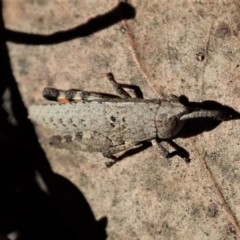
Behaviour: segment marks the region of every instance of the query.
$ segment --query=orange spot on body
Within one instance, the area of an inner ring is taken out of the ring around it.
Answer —
[[[69,103],[69,100],[66,98],[57,98],[57,101],[61,103]]]

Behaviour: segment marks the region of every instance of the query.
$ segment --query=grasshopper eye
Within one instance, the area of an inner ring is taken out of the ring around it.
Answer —
[[[166,139],[172,138],[174,136],[179,132],[182,127],[184,123],[184,121],[180,121],[178,117],[174,116],[170,116],[172,117],[167,117],[165,120],[161,121],[159,125],[158,124],[156,125],[158,133],[157,134],[159,138]]]
[[[170,130],[174,130],[176,128],[178,121],[178,119],[174,116],[173,116],[169,118],[165,121],[165,125],[166,129]]]
[[[167,139],[174,135],[177,131],[178,127],[178,119],[176,117],[172,116],[161,121],[157,124],[156,125],[158,133],[158,137],[160,138]]]

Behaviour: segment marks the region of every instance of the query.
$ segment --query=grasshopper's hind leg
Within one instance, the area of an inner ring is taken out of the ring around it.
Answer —
[[[103,156],[112,160],[106,162],[105,166],[109,167],[111,166],[118,161],[118,158],[113,155],[115,153],[126,149],[126,145],[121,145],[116,147],[112,147],[112,142],[107,138],[99,133],[95,132],[86,131],[84,132],[77,132],[70,135],[60,136],[61,135],[56,135],[52,136],[49,140],[49,144],[55,148],[64,149],[92,152],[102,152]]]
[[[87,101],[91,101],[109,98],[116,98],[119,96],[115,96],[108,94],[101,93],[91,92],[82,91],[78,89],[60,90],[55,88],[51,88],[47,87],[48,88],[44,88],[43,93],[42,92],[43,97],[47,99],[47,100],[56,101],[63,103],[74,102]]]
[[[120,84],[116,82],[116,81],[112,73],[107,73],[107,75],[106,75],[109,81],[112,85],[114,89],[116,92],[117,93],[123,98],[131,98],[130,94],[126,92]]]
[[[114,154],[131,149],[133,147],[139,146],[142,143],[136,142],[126,142],[123,144],[115,146],[111,146],[107,148],[103,151],[102,152],[103,156],[110,159],[110,160],[105,163],[106,167],[108,167],[108,168],[115,164],[117,162],[121,160],[121,156],[120,158],[117,158]]]
[[[178,155],[185,160],[186,163],[190,162],[189,156],[188,152],[173,141],[171,140],[164,140],[167,142],[175,149],[175,151],[170,153],[167,149],[165,149],[157,139],[153,139],[151,142],[153,146],[163,157],[167,158],[171,158],[175,155]]]
[[[112,85],[115,91],[123,98],[132,98],[130,94],[123,89],[126,88],[133,90],[134,94],[136,98],[143,98],[143,94],[141,90],[138,86],[134,85],[120,84],[117,82],[116,81],[112,73],[109,73],[106,75],[109,81]]]
[[[88,101],[92,101],[104,99],[115,98],[119,98],[119,96],[115,96],[110,94],[83,91],[79,89],[59,90],[61,89],[52,88],[48,87],[43,90],[42,94],[45,99],[52,101],[57,101],[63,103],[73,102]],[[115,91],[123,98],[131,98],[130,94],[126,92],[120,84],[116,82],[112,73],[107,73],[107,77],[109,81],[112,85]],[[138,93],[139,89],[132,88],[135,92],[136,96],[140,94],[136,94],[136,90]]]
[[[49,140],[49,144],[54,147],[62,149],[66,149],[82,151],[93,152],[101,152],[105,150],[107,148],[111,147],[112,143],[108,138],[97,132],[89,131],[84,131],[82,132],[76,132],[68,135],[62,136],[58,135],[52,136]]]

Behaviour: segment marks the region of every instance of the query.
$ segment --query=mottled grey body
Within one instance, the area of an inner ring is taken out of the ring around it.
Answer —
[[[178,118],[185,113],[187,113],[187,109],[182,105],[179,104],[178,108],[176,107],[176,103],[172,103],[165,100],[146,100],[137,98],[135,99],[113,99],[92,101],[76,102],[63,104],[59,103],[38,105],[30,107],[29,112],[29,117],[34,120],[39,124],[54,130],[57,130],[63,133],[82,132],[87,131],[98,132],[105,136],[112,141],[113,145],[120,144],[124,142],[140,142],[158,137],[162,139],[166,139],[171,138],[180,130],[181,126],[178,127],[174,124],[175,129],[166,129],[166,122],[169,123],[170,119],[178,117]]]

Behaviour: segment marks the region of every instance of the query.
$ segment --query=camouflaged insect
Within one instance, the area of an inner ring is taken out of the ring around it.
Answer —
[[[140,98],[132,98],[114,79],[113,75],[110,72],[107,76],[114,89],[122,97],[105,94],[90,92],[84,92],[80,90],[72,89],[67,91],[59,90],[52,88],[45,88],[42,95],[49,100],[56,100],[62,103],[34,105],[29,108],[29,117],[39,124],[51,129],[56,130],[66,134],[63,136],[57,135],[50,138],[50,144],[55,147],[60,148],[72,149],[91,152],[102,152],[103,156],[112,159],[107,164],[108,167],[118,160],[113,154],[129,149],[146,141],[151,141],[152,145],[167,159],[171,154],[159,143],[165,140],[172,139],[182,128],[186,120],[191,118],[206,117],[220,120],[224,120],[223,112],[194,109],[190,109],[179,102],[177,97],[172,95],[166,99],[154,99],[148,100]]]

